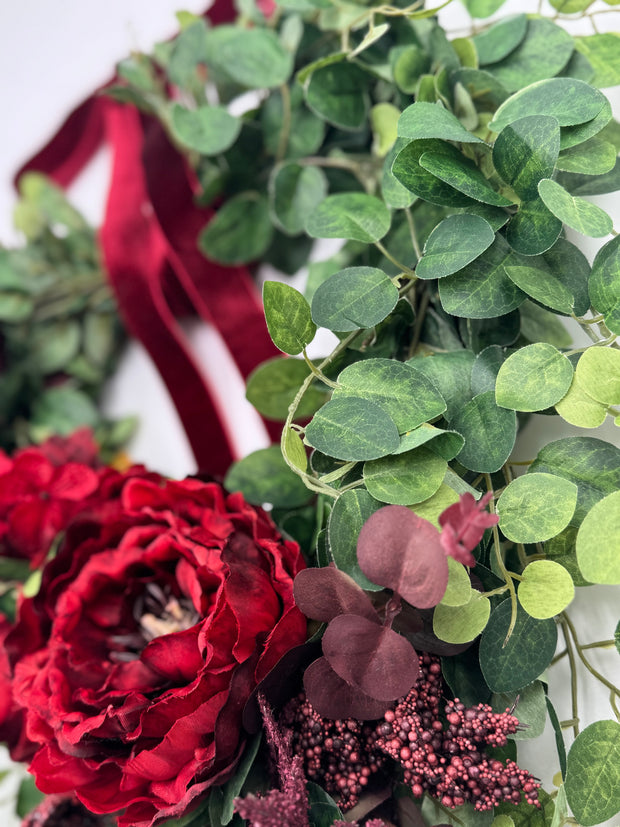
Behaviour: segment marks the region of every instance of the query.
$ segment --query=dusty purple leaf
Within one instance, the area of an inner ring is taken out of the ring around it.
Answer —
[[[368,596],[351,577],[333,566],[320,568],[307,568],[298,573],[294,581],[294,596],[297,606],[307,617],[324,622],[328,622],[338,615],[345,613],[356,614],[378,622],[378,616]]]
[[[308,699],[321,716],[332,719],[344,719],[350,717],[360,720],[375,720],[381,718],[390,704],[382,702],[365,695],[359,688],[348,683],[335,673],[325,658],[321,657],[312,663],[306,670],[304,676],[304,688]]]
[[[410,643],[403,637],[391,629],[357,615],[343,613],[331,621],[322,639],[323,653],[332,669],[348,683],[359,687],[367,695],[380,701],[390,701],[406,695],[419,675],[418,657]]]
[[[373,582],[392,589],[417,608],[429,608],[438,604],[444,595],[448,579],[448,567],[438,530],[428,521],[419,517],[406,507],[397,505],[389,505],[375,511],[363,526],[358,539],[357,550],[359,564],[364,574]]]
[[[471,552],[480,541],[486,528],[493,526],[498,522],[498,517],[484,510],[486,505],[492,498],[492,492],[488,492],[477,502],[469,492],[461,495],[460,500],[443,511],[439,518],[439,522],[443,529],[440,538],[445,553],[451,556],[459,562],[471,567],[475,566],[476,561]]]

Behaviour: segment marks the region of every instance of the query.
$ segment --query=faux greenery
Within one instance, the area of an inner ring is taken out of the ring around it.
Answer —
[[[595,825],[620,811],[620,689],[593,668],[567,610],[576,589],[592,583],[620,584],[620,450],[591,433],[553,441],[520,469],[511,460],[518,428],[531,412],[544,412],[587,430],[611,416],[620,424],[620,240],[608,213],[583,197],[620,190],[620,129],[600,88],[620,83],[620,38],[597,30],[591,1],[552,2],[553,11],[484,20],[502,6],[502,0],[464,0],[473,20],[470,34],[453,38],[437,23],[436,8],[327,0],[280,0],[265,14],[250,0],[243,0],[236,24],[209,28],[203,20],[183,13],[179,37],[118,66],[122,82],[113,93],[157,115],[199,176],[202,202],[222,204],[199,240],[204,256],[224,264],[267,262],[290,274],[307,264],[309,272],[304,294],[284,282],[267,281],[263,293],[267,325],[274,342],[285,355],[260,366],[250,379],[246,395],[260,412],[283,423],[281,446],[256,452],[232,467],[226,482],[256,503],[270,502],[279,525],[300,541],[313,566],[334,564],[371,593],[380,587],[359,568],[356,539],[369,517],[387,504],[405,506],[431,523],[464,492],[494,492],[491,508],[500,521],[477,548],[473,592],[464,566],[451,560],[449,589],[434,611],[433,634],[450,644],[480,639],[472,651],[478,685],[471,699],[471,676],[451,665],[445,675],[454,693],[472,701],[511,698],[539,733],[548,714],[557,735],[560,782],[554,801],[530,823],[560,825],[572,814],[581,825]],[[574,720],[559,723],[542,676],[555,655],[558,630],[571,663]],[[611,709],[580,732],[576,676],[582,666],[609,689]],[[338,336],[332,351],[318,363],[306,355],[319,327]],[[321,262],[308,259],[315,239],[343,239],[341,250]],[[561,24],[571,16],[590,16],[594,33],[573,38]],[[508,825],[530,822],[526,804],[497,809]],[[604,241],[591,266],[579,247],[580,234]],[[564,321],[575,320],[593,343],[574,347]],[[248,111],[237,117],[227,112],[229,102],[254,89]],[[568,726],[576,737],[565,758],[562,730]],[[472,812],[459,814],[460,824],[478,823]]]

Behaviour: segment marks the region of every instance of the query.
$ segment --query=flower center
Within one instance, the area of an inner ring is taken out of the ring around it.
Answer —
[[[174,595],[169,587],[162,587],[154,583],[149,583],[134,603],[133,614],[137,627],[133,632],[115,635],[109,639],[113,648],[109,654],[111,661],[126,662],[137,659],[147,643],[161,636],[189,629],[197,623],[200,617],[189,598],[183,597],[179,598]]]

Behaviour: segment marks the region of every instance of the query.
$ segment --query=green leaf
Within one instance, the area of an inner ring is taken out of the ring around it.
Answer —
[[[613,222],[610,216],[601,208],[579,197],[572,196],[560,184],[548,178],[540,181],[538,187],[540,196],[547,207],[558,219],[580,233],[593,237],[601,237],[609,234],[613,229]]]
[[[409,140],[431,139],[432,138],[463,143],[480,143],[480,139],[467,130],[455,116],[441,105],[425,102],[416,102],[404,109],[398,123],[398,135]]]
[[[20,783],[17,792],[17,797],[15,805],[16,813],[20,818],[24,818],[29,813],[39,804],[44,800],[45,796],[36,786],[34,777],[30,776],[26,776]]]
[[[507,642],[506,637],[511,620],[512,609],[511,600],[504,600],[493,611],[481,638],[479,655],[482,672],[489,687],[495,693],[508,692],[521,689],[531,683],[546,669],[554,656],[557,643],[557,629],[554,620],[537,620],[529,616],[521,607],[517,606],[516,624]]]
[[[501,236],[496,236],[494,243],[471,264],[460,271],[439,281],[439,293],[444,310],[452,315],[470,318],[492,318],[504,315],[519,306],[525,298],[525,294],[510,280],[504,269],[506,265],[521,262]]]
[[[276,357],[259,365],[249,376],[246,385],[246,399],[264,416],[275,421],[286,421],[289,407],[310,371],[304,360]],[[297,409],[296,418],[303,419],[311,417],[319,407],[327,401],[326,392],[312,384],[303,396]]]
[[[451,78],[456,83],[462,84],[472,99],[476,101],[478,108],[485,112],[487,109],[494,110],[509,97],[509,93],[492,74],[485,70],[466,68],[461,68],[452,73]]]
[[[537,184],[543,178],[547,178],[553,173],[560,149],[560,129],[558,121],[553,117],[545,115],[518,118],[503,128],[496,140],[493,149],[493,163],[499,174],[515,191],[525,201],[538,198]]]
[[[330,514],[328,524],[329,546],[336,566],[354,579],[363,589],[375,591],[383,588],[371,582],[362,572],[357,559],[357,540],[362,527],[368,518],[383,505],[363,489],[354,489],[345,492],[337,498]]]
[[[268,503],[281,508],[294,508],[304,504],[310,499],[311,494],[302,481],[286,464],[281,454],[279,445],[273,445],[267,448],[255,451],[231,466],[224,480],[225,487],[231,491],[241,491],[248,502],[257,505]]]
[[[315,238],[339,238],[360,241],[368,244],[379,240],[385,236],[390,227],[391,220],[389,211],[380,199],[363,193],[339,193],[326,197],[309,216],[306,225],[307,234]]]
[[[318,411],[306,428],[306,441],[313,447],[333,458],[349,461],[359,461],[375,459],[391,453],[398,447],[399,441],[398,429],[384,407],[375,402],[355,397],[346,397],[331,400]]]
[[[265,281],[263,288],[263,298],[265,315],[268,329],[274,344],[286,354],[295,355],[301,352],[313,339],[316,332],[316,325],[312,320],[310,306],[302,294],[286,283],[273,281]]]
[[[507,485],[498,500],[499,527],[507,538],[518,543],[533,543],[545,541],[556,535],[568,525],[574,513],[577,500],[577,486],[572,482],[556,475],[544,473],[529,473],[515,479]]]
[[[450,152],[448,145],[437,140],[421,140],[410,142],[397,152],[391,167],[392,174],[400,184],[423,200],[440,206],[457,207],[469,207],[474,201],[467,196],[442,181],[422,167],[419,162],[422,155],[428,151],[443,152]]]
[[[220,824],[226,826],[232,821],[234,813],[234,799],[240,795],[244,784],[250,771],[255,759],[262,740],[262,733],[253,737],[246,746],[240,762],[234,775],[222,788],[223,794],[222,809],[220,815]],[[204,820],[199,823],[204,825]]]
[[[480,66],[497,62],[508,56],[524,39],[527,29],[527,18],[525,14],[517,14],[501,20],[494,24],[488,29],[474,36],[473,39],[478,55]]]
[[[61,435],[67,435],[77,428],[85,426],[95,427],[99,420],[99,414],[96,407],[90,398],[83,392],[65,384],[47,389],[34,402],[30,419],[31,431],[35,441],[42,441],[55,433]]]
[[[307,104],[314,113],[329,123],[344,130],[359,130],[365,124],[369,107],[368,88],[369,76],[355,64],[338,62],[323,66],[313,71],[305,86],[305,93]]]
[[[415,357],[408,362],[435,384],[447,404],[447,408],[444,414],[445,419],[450,422],[461,408],[465,404],[471,399],[470,379],[472,366],[475,358],[474,354],[468,350],[446,353],[439,353],[426,357]]]
[[[487,18],[496,12],[505,2],[505,0],[464,0],[464,4],[472,18]]]
[[[595,400],[584,390],[575,374],[568,392],[555,406],[557,412],[565,421],[578,427],[591,428],[597,427],[605,421],[607,414],[607,406]]]
[[[470,589],[471,594],[467,603],[457,606],[451,606],[441,603],[435,607],[433,615],[433,630],[436,636],[446,642],[455,644],[466,643],[475,639],[485,628],[489,619],[491,608],[490,600],[474,589]]]
[[[523,580],[519,583],[518,592],[518,597],[522,606],[529,615],[538,619],[550,618],[560,613],[570,604],[574,597],[575,588],[571,576],[564,566],[550,560],[538,560],[527,565],[523,572]]]
[[[524,265],[513,265],[505,268],[507,274],[512,281],[522,290],[537,301],[546,306],[563,313],[569,314],[573,311],[574,303],[574,298],[569,289],[552,273],[542,268]]]
[[[546,698],[542,682],[537,680],[517,692],[496,693],[492,696],[491,705],[495,712],[503,713],[508,709],[514,709],[512,713],[518,720],[523,727],[509,736],[513,741],[525,740],[539,737],[544,731],[547,715]]]
[[[383,102],[374,105],[371,110],[370,115],[370,121],[373,133],[373,153],[380,157],[384,157],[392,147],[397,138],[397,124],[400,114],[400,110],[391,103]]]
[[[573,368],[569,359],[552,345],[545,343],[536,343],[524,347],[509,356],[500,368],[496,383],[496,400],[498,405],[518,411],[535,411],[542,410],[553,405],[561,399],[569,389],[573,374]]]
[[[593,308],[605,316],[605,324],[613,333],[620,334],[620,236],[616,236],[600,248],[594,260],[589,283],[589,293]]]
[[[591,120],[584,123],[573,126],[563,127],[561,131],[561,150],[564,150],[575,145],[582,143],[601,132],[610,121],[612,117],[612,110],[609,101],[605,98],[605,103],[599,114]]]
[[[423,423],[442,414],[446,408],[446,403],[434,384],[411,365],[392,359],[367,359],[353,364],[344,369],[338,377],[338,386],[333,393],[333,399],[354,396],[372,400],[382,405],[401,433],[417,427]]]
[[[620,725],[617,721],[607,720],[600,720],[586,727],[576,738],[568,753],[565,789],[568,803],[579,823],[587,827],[598,824],[614,816],[620,808]]]
[[[575,374],[581,388],[591,397],[601,403],[608,405],[620,405],[620,351],[606,347],[590,347],[582,354],[576,367]]]
[[[528,472],[552,473],[574,482],[578,487],[578,498],[572,525],[578,525],[596,502],[608,494],[620,489],[620,449],[609,443],[592,437],[569,437],[554,441],[542,448]]]
[[[308,803],[311,820],[313,827],[331,827],[335,821],[342,820],[343,814],[329,794],[323,790],[320,786],[310,781],[306,781],[306,787],[308,794]]]
[[[191,84],[196,78],[196,69],[198,65],[205,62],[207,56],[205,47],[206,27],[204,19],[194,19],[192,24],[185,26],[173,42],[167,67],[168,76],[173,83],[181,87]]]
[[[576,540],[577,561],[584,578],[593,583],[620,585],[620,556],[618,552],[620,545],[620,491],[615,491],[594,504],[585,517],[579,529]]]
[[[170,126],[173,136],[186,148],[197,151],[204,155],[217,155],[228,149],[235,141],[239,133],[241,126],[240,120],[229,114],[225,108],[218,106],[204,106],[191,110],[176,103],[171,108]]]
[[[583,81],[587,83],[591,83],[595,73],[587,58],[578,51],[574,51],[568,62],[559,74],[564,77],[572,77]]]
[[[599,175],[604,174],[612,170],[616,164],[617,152],[613,144],[604,140],[597,135],[585,142],[564,150],[559,156],[556,166],[557,170],[590,175]],[[541,177],[551,177],[547,175]]]
[[[562,778],[565,778],[566,772],[566,752],[561,725],[555,709],[548,696],[545,699],[550,722],[553,728],[554,732],[558,757]]]
[[[496,345],[492,345],[487,347],[477,354],[475,361],[472,367],[471,378],[471,386],[472,392],[476,395],[489,391],[494,391],[497,374],[501,365],[505,358],[503,347]]]
[[[229,265],[247,263],[261,257],[270,244],[273,233],[266,197],[255,192],[244,192],[229,199],[220,207],[213,218],[200,234],[198,244],[202,252],[209,258],[220,263]]]
[[[452,557],[448,555],[447,559],[449,574],[448,584],[446,590],[440,604],[450,607],[463,606],[469,602],[472,596],[472,590],[468,570],[464,565],[458,562]]]
[[[273,30],[258,27],[245,29],[240,26],[220,24],[209,29],[205,34],[206,62],[238,84],[252,89],[271,88],[283,85],[290,77],[293,67],[293,57],[284,47]]]
[[[465,438],[465,444],[458,456],[458,461],[467,469],[481,473],[493,473],[502,467],[510,455],[515,443],[517,427],[516,414],[496,405],[494,391],[490,390],[473,397],[456,415],[450,424]]]
[[[450,145],[446,145],[439,151],[424,152],[419,159],[419,163],[422,168],[453,188],[473,199],[488,204],[498,206],[511,206],[513,202],[499,194],[491,185],[476,165],[458,150]]]
[[[363,472],[364,482],[370,494],[376,499],[387,504],[411,505],[426,500],[438,490],[443,480],[447,466],[446,461],[434,452],[424,447],[420,447],[408,452],[365,462]]]
[[[260,111],[260,121],[262,128],[265,147],[270,154],[276,156],[281,149],[280,144],[282,134],[288,132],[285,157],[291,159],[300,158],[315,154],[319,149],[323,141],[325,130],[325,123],[307,108],[303,100],[303,92],[297,84],[290,90],[290,116],[287,108],[286,119],[280,90],[274,91],[263,104]],[[290,117],[290,126],[287,119]]]
[[[399,447],[393,454],[400,454],[427,443],[432,440],[433,444],[429,447],[439,455],[448,461],[455,458],[464,445],[464,438],[455,431],[445,431],[426,422],[402,435]]]
[[[502,60],[486,67],[508,91],[513,92],[538,81],[551,78],[562,70],[570,58],[574,48],[573,39],[565,30],[546,19],[535,18],[528,20],[526,35],[518,47]]]
[[[585,11],[595,0],[550,0],[550,5],[562,14],[573,14],[581,11]]]
[[[352,267],[342,270],[330,277],[317,288],[312,300],[312,318],[317,325],[338,332],[347,332],[362,328],[371,328],[383,320],[394,308],[398,300],[398,289],[383,271],[370,267]]]
[[[513,216],[508,225],[506,235],[507,241],[516,252],[524,256],[532,256],[541,254],[550,249],[557,240],[562,230],[562,222],[551,213],[540,198],[536,198],[530,201],[522,203],[517,213]]]
[[[605,32],[587,36],[575,36],[575,48],[588,59],[595,71],[595,75],[592,81],[593,85],[599,87],[605,87],[614,86],[620,83],[620,38],[616,32]]]
[[[440,529],[439,517],[444,510],[455,503],[459,501],[459,494],[450,486],[443,482],[434,494],[428,499],[416,504],[412,509],[416,514],[432,523],[436,528]]]
[[[404,94],[414,94],[421,76],[431,68],[431,58],[423,49],[416,45],[412,44],[401,47],[396,47],[390,54],[390,61],[394,60],[392,68],[395,83]]]
[[[406,139],[402,138],[398,138],[386,155],[383,166],[381,182],[381,194],[387,206],[396,209],[403,209],[411,206],[417,197],[395,177],[392,172],[392,168],[395,158],[408,143]]]
[[[303,232],[306,219],[325,198],[328,187],[327,180],[322,170],[313,166],[305,166],[295,163],[288,163],[274,167],[269,182],[269,195],[271,214],[276,226],[288,235],[295,236]]]
[[[560,78],[550,77],[531,84],[517,92],[500,106],[489,125],[497,133],[506,126],[521,118],[541,115],[554,117],[561,126],[572,126],[590,121],[600,113],[606,102],[605,96],[585,82],[572,78]],[[530,26],[534,23],[548,23],[548,21],[530,21]]]
[[[82,337],[81,325],[74,318],[61,321],[48,324],[40,324],[36,326],[31,338],[32,357],[35,361],[37,370],[44,374],[52,373],[65,369],[70,361],[78,355]]]
[[[291,427],[287,427],[283,436],[284,442],[283,446],[285,455],[294,466],[302,472],[307,471],[308,462],[306,452],[301,438],[298,432]]]
[[[553,247],[543,253],[543,260],[551,272],[570,292],[574,299],[574,311],[576,315],[583,315],[590,309],[590,300],[588,290],[588,282],[591,269],[587,259],[581,250],[563,238],[559,238]]]
[[[3,290],[0,294],[0,322],[12,324],[17,324],[26,320],[32,313],[34,309],[34,304],[33,300],[22,292]]]
[[[517,805],[512,803],[504,802],[500,803],[495,809],[496,814],[507,815],[511,817],[515,823],[515,827],[550,827],[555,814],[555,804],[553,799],[541,788],[538,792],[538,799],[541,806],[539,807],[522,801]]]

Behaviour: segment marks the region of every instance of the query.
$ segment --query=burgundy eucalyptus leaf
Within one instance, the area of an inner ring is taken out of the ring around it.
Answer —
[[[295,579],[293,588],[295,601],[300,610],[308,617],[323,622],[328,622],[340,614],[350,613],[362,616],[379,623],[378,616],[369,597],[349,575],[330,565],[322,568],[308,568],[299,572]]]
[[[493,496],[492,492],[488,492],[477,502],[469,492],[461,495],[460,500],[443,511],[439,518],[439,522],[443,529],[440,538],[445,553],[465,565],[472,567],[476,565],[476,561],[471,552],[480,541],[486,528],[493,526],[498,522],[498,516],[484,510],[486,506]]]
[[[419,675],[419,667],[417,654],[409,642],[390,628],[368,620],[358,615],[342,614],[331,621],[322,639],[323,653],[332,669],[348,683],[358,687],[367,695],[380,701],[389,701],[398,699],[409,691]]]
[[[417,608],[429,608],[438,604],[444,595],[448,579],[448,568],[444,550],[440,541],[440,533],[431,523],[415,514],[407,506],[389,505],[378,510],[366,521],[360,533],[357,546],[358,560],[363,573],[373,582],[392,589]]]
[[[304,688],[308,699],[318,713],[322,716],[329,719],[338,719],[355,718],[359,720],[375,720],[382,717],[389,705],[387,702],[378,701],[362,692],[359,687],[353,686],[336,674],[325,658],[321,657],[312,663],[306,670],[304,676]]]

